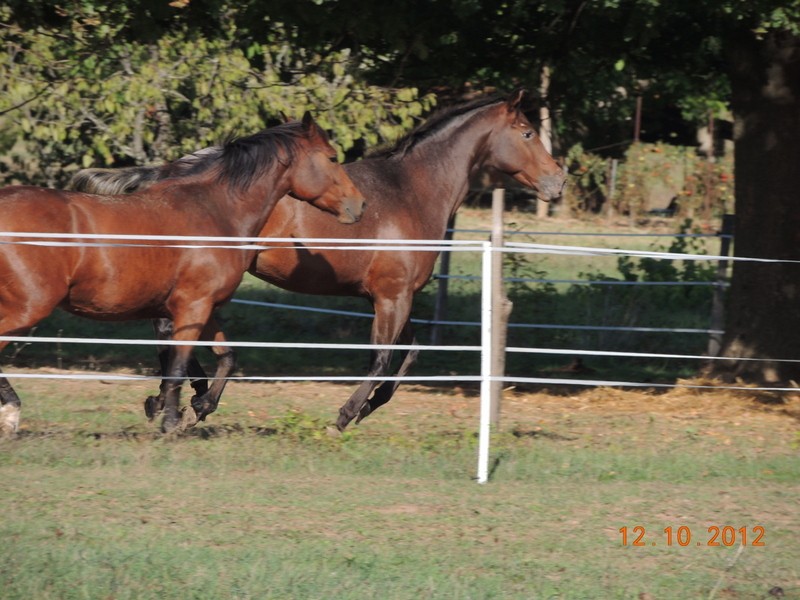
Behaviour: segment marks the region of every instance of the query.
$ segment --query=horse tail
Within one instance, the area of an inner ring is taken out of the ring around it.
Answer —
[[[150,186],[161,178],[158,167],[135,166],[116,169],[105,169],[95,168],[79,170],[71,179],[67,187],[70,190],[95,194],[110,195],[128,194],[138,190],[144,189]]]

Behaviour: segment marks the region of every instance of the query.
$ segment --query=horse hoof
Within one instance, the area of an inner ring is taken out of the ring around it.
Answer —
[[[159,396],[148,396],[144,402],[144,408],[147,419],[151,422],[163,409],[163,404],[159,400]]]
[[[358,415],[356,419],[356,424],[358,424],[365,418],[371,414],[372,410],[371,406],[368,401],[360,410]]]
[[[197,415],[194,410],[188,407],[184,407],[181,412],[181,417],[179,425],[180,429],[183,430],[191,428],[195,426],[199,420]]]
[[[207,415],[215,411],[215,407],[209,401],[202,396],[194,395],[191,400],[190,403],[198,421],[204,421]]]
[[[175,432],[177,431],[181,422],[180,418],[173,416],[169,415],[165,415],[163,419],[162,418],[161,429],[162,433],[167,434]]]
[[[346,416],[340,414],[336,422],[336,427],[339,432],[343,432],[352,420],[353,419]]]
[[[19,425],[20,415],[20,408],[18,405],[10,404],[5,404],[0,409],[0,437],[10,437],[16,434]]]

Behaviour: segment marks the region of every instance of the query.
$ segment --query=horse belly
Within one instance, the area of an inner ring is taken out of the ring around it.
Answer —
[[[156,318],[167,316],[164,307],[167,296],[162,290],[157,290],[148,286],[142,286],[135,290],[111,284],[105,281],[82,281],[70,288],[69,293],[60,306],[65,310],[73,314],[97,320],[107,320],[120,321],[134,319]]]
[[[61,307],[72,313],[91,318],[107,320],[121,320],[165,316],[163,305],[174,285],[174,272],[167,267],[175,262],[174,250],[162,248],[137,248],[112,247],[85,249],[71,276],[69,292]]]
[[[323,295],[360,295],[364,293],[363,280],[372,252],[349,251],[321,251],[310,250],[300,247],[292,248],[274,248],[260,253],[251,271],[256,276],[272,284],[293,292]]]

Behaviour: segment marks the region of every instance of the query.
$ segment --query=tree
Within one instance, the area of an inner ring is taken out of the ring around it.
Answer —
[[[798,21],[769,29],[743,28],[729,42],[735,125],[736,227],[734,248],[736,256],[800,261],[800,198],[797,185],[797,171],[800,160],[800,39],[797,34]],[[787,262],[774,264],[736,262],[733,270],[722,355],[737,359],[745,358],[796,359],[800,358],[800,286],[800,264]],[[734,360],[713,369],[717,374],[773,383],[800,382],[800,365],[789,363]]]
[[[742,2],[732,0],[715,3],[679,2],[664,3],[634,0],[618,4],[629,11],[625,21],[643,24],[643,34],[633,34],[627,47],[614,47],[614,55],[637,73],[637,79],[653,79],[664,93],[684,93],[683,106],[700,114],[724,99],[730,102],[734,117],[736,230],[734,256],[800,261],[800,218],[796,180],[800,151],[800,4],[769,0]],[[725,332],[721,354],[732,360],[712,365],[710,372],[729,380],[737,376],[752,382],[783,383],[793,380],[800,382],[800,365],[779,360],[800,358],[800,338],[793,333],[800,328],[800,265],[790,262],[771,264],[736,261],[734,265],[726,317]],[[723,81],[704,93],[702,85],[713,77]],[[741,360],[749,358],[767,359],[756,361]],[[629,31],[621,22],[619,29]]]
[[[193,21],[173,7],[174,20],[154,23],[157,36],[136,24],[136,3],[93,6],[90,2],[71,5],[70,11],[44,3],[32,3],[38,26],[0,6],[0,39],[7,50],[7,59],[0,64],[0,151],[10,181],[62,186],[74,170],[92,165],[107,166],[161,162],[221,141],[227,136],[255,132],[274,120],[301,115],[311,109],[320,124],[329,130],[342,151],[391,141],[414,124],[414,120],[434,105],[434,95],[421,95],[413,88],[390,89],[368,84],[359,76],[359,64],[348,50],[297,48],[290,30],[275,22],[262,27],[263,37],[256,41],[237,27],[233,10],[220,14],[210,37],[188,25]]]

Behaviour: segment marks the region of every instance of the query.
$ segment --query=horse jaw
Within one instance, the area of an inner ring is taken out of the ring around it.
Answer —
[[[515,180],[527,187],[536,191],[537,199],[544,201],[555,200],[561,196],[566,182],[566,173],[562,171],[554,174],[540,176],[537,181],[522,170],[512,174],[512,176]]]

